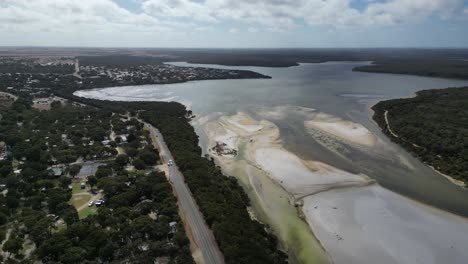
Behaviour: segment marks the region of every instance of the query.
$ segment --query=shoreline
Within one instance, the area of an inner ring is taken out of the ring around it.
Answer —
[[[366,108],[368,112],[368,116],[370,121],[375,124],[379,128],[383,135],[385,135],[390,141],[392,143],[403,149],[413,157],[415,158],[435,172],[446,179],[452,184],[465,189],[467,188],[467,184],[464,182],[442,172],[436,169],[431,165],[423,161],[417,157],[413,155],[410,151],[408,151],[401,145],[394,141],[384,132],[384,128],[382,128],[374,118],[377,114],[373,107],[379,103],[384,101],[393,100],[393,99],[384,99],[386,100],[375,101],[371,103],[367,104]],[[388,119],[388,110],[384,110],[384,119],[387,129],[391,136],[395,138],[400,138],[391,128]],[[401,99],[415,98],[419,91],[407,96],[402,97],[394,99]],[[417,148],[421,148],[421,147],[413,143],[407,141],[407,143],[411,144],[412,146]]]

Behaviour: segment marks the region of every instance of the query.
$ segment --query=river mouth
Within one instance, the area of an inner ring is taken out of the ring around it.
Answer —
[[[109,88],[75,92],[79,96],[101,99],[134,101],[151,100],[179,101],[192,108],[198,117],[192,123],[200,137],[200,143],[204,151],[214,157],[226,173],[237,177],[253,201],[253,210],[259,219],[270,225],[279,236],[285,248],[299,263],[327,263],[330,257],[335,263],[440,263],[440,255],[461,264],[468,254],[461,249],[468,241],[468,226],[465,219],[420,204],[393,192],[463,215],[468,213],[467,192],[449,182],[387,139],[369,118],[368,105],[378,100],[408,96],[418,90],[467,85],[462,81],[406,76],[351,72],[352,68],[360,63],[335,63],[307,64],[289,68],[227,67],[252,70],[274,77],[270,80],[239,80],[205,81],[180,84]],[[237,155],[225,156],[209,151],[218,141],[237,151]],[[367,247],[357,248],[353,240]],[[421,254],[426,262],[418,262]],[[416,228],[413,222],[419,222],[421,226]],[[428,239],[441,242],[428,243]],[[415,242],[419,247],[409,246]]]

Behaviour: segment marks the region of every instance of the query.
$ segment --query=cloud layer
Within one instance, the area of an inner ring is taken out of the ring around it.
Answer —
[[[111,0],[0,0],[0,32],[53,32],[57,33],[88,32],[109,34],[110,32],[127,33],[160,34],[176,35],[207,31],[215,29],[229,33],[256,33],[260,31],[285,32],[299,28],[311,29],[324,28],[328,30],[345,29],[356,29],[365,30],[383,27],[394,27],[417,24],[433,19],[444,21],[464,21],[468,14],[464,0],[128,0],[128,4],[136,8],[127,9]]]

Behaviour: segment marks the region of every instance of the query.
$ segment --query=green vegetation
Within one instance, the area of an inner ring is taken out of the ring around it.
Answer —
[[[441,172],[468,183],[468,87],[433,90],[427,90],[418,92],[416,97],[412,98],[391,100],[380,102],[373,107],[375,112],[374,119],[388,136],[421,159]],[[388,119],[391,129],[398,137],[393,136],[387,127],[385,119],[385,111],[388,111]]]
[[[97,214],[98,210],[98,208],[96,207],[85,207],[85,208],[81,210],[78,212],[79,218],[79,219],[83,219],[91,215],[93,215]]]
[[[177,211],[176,198],[172,195],[172,190],[163,173],[153,172],[147,174],[137,171],[128,172],[125,168],[133,158],[124,158],[125,163],[117,163],[117,151],[109,144],[104,143],[111,133],[113,114],[109,111],[92,107],[68,106],[54,108],[50,111],[40,112],[30,107],[31,102],[27,98],[21,97],[8,109],[1,112],[0,129],[0,141],[6,143],[8,154],[5,160],[0,161],[0,182],[7,191],[5,196],[0,194],[0,237],[5,237],[6,230],[12,229],[10,237],[4,245],[3,250],[8,252],[8,260],[0,258],[0,262],[17,263],[34,263],[39,261],[43,263],[153,263],[157,257],[167,257],[173,263],[193,263],[189,248],[189,243]],[[73,192],[87,192],[81,189],[79,183],[72,184],[72,192],[68,187],[71,182],[67,172],[72,176],[78,173],[81,166],[73,166],[69,163],[83,159],[89,162],[98,159],[107,163],[99,168],[93,183],[104,192],[104,204],[99,207],[86,207],[78,214],[71,201],[78,207],[85,205],[89,198],[74,200]],[[145,143],[147,139],[141,125],[136,124],[135,128],[125,126],[130,141],[120,143],[123,148],[131,147],[136,150],[135,157],[146,157],[148,162],[155,163],[159,158],[157,152]],[[37,249],[28,257],[20,255],[33,245]],[[168,225],[173,222],[178,223],[175,231]],[[63,173],[55,173],[57,168],[65,168]],[[128,123],[136,123],[131,118]]]
[[[357,67],[352,70],[356,71],[378,73],[406,74],[433,77],[451,78],[464,79],[468,79],[468,61],[454,60],[409,60],[390,60],[378,61],[370,65]]]
[[[76,207],[74,208],[78,208],[83,205],[88,204],[86,203],[90,200],[91,196],[92,195],[84,193],[81,195],[73,195],[71,199],[72,204]]]

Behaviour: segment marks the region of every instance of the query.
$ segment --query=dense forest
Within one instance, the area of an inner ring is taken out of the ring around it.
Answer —
[[[468,87],[431,90],[418,91],[415,98],[389,100],[380,102],[373,107],[375,120],[392,140],[398,143],[421,159],[441,172],[468,183]],[[386,110],[390,127],[392,131],[388,130],[385,118]],[[398,137],[393,136],[391,132],[395,133]]]
[[[252,263],[261,264],[287,263],[287,255],[281,251],[277,249],[278,242],[276,236],[267,232],[264,225],[250,218],[247,209],[249,205],[249,199],[235,178],[223,175],[220,168],[216,166],[213,160],[203,157],[201,149],[198,144],[198,137],[186,116],[187,112],[184,105],[174,102],[126,102],[104,101],[89,99],[73,96],[71,91],[60,90],[60,94],[73,100],[116,112],[124,112],[139,113],[140,118],[153,125],[160,130],[178,165],[207,223],[213,232],[227,264],[248,264]]]
[[[430,77],[455,78],[458,79],[468,79],[468,61],[464,60],[413,60],[404,59],[406,60],[389,60],[377,61],[370,65],[357,67],[352,70],[356,71],[378,73],[404,74],[415,75]]]

